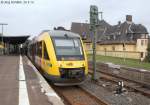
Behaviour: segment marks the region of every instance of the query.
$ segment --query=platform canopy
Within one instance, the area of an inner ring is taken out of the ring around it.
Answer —
[[[25,42],[29,37],[29,35],[25,36],[3,36],[3,41],[4,43],[15,44],[16,45],[17,44],[21,44]],[[0,43],[2,40],[2,36],[0,36]]]

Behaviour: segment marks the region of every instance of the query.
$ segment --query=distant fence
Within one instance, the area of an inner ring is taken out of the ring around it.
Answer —
[[[126,58],[137,59],[141,59],[141,53],[140,52],[136,52],[124,51],[103,51],[97,50],[97,55],[110,56],[115,57]],[[86,50],[87,54],[92,54],[92,50],[87,50],[87,52]]]
[[[131,80],[143,83],[148,85],[149,87],[150,85],[150,71],[148,70],[133,68],[128,67],[124,67],[112,64],[108,64],[100,63],[101,62],[97,63],[97,67],[98,67],[100,68],[96,70],[99,71],[100,71],[114,75],[117,75],[119,77],[123,77],[128,79]],[[90,63],[88,64],[92,66],[92,62],[88,62]]]

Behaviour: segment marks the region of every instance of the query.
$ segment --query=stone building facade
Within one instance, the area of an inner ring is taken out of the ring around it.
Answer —
[[[135,24],[132,20],[132,16],[130,15],[126,15],[126,19],[122,24],[120,20],[117,25],[111,25],[104,20],[99,21],[99,25],[97,29],[97,54],[102,55],[108,56],[123,57],[128,58],[139,59],[143,60],[147,54],[148,39],[149,37],[146,27],[141,24]],[[89,29],[89,24],[83,23],[72,23],[71,30],[73,32],[80,34],[84,42],[85,47],[88,53],[91,53],[92,51],[92,38],[93,36]]]

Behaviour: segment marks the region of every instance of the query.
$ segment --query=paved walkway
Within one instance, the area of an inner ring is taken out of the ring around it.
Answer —
[[[58,101],[56,100],[57,98],[55,97],[48,97],[46,94],[45,96],[44,86],[42,89],[40,83],[41,82],[43,81],[40,81],[38,76],[33,68],[26,57],[23,57],[22,60],[24,62],[20,62],[20,57],[18,56],[0,56],[0,105],[52,105],[52,103],[57,103],[52,101]],[[20,79],[23,74],[25,79]],[[20,70],[23,70],[21,74],[21,77],[20,74]],[[56,105],[64,105],[59,103],[60,104],[53,104]],[[49,88],[49,86],[47,83],[47,88]],[[57,96],[58,98],[60,102],[61,102],[59,97]],[[50,88],[52,92],[54,92],[51,88]],[[21,66],[22,64],[22,68]],[[46,83],[45,81],[44,83]],[[51,93],[53,94],[55,93]],[[27,102],[28,101],[30,102]]]
[[[18,91],[19,86],[18,81],[18,75],[19,77],[18,73],[19,75],[18,71],[19,61],[19,57],[15,56],[7,57],[9,56],[0,56],[0,105],[18,105],[18,101],[19,97],[17,96],[19,96]]]

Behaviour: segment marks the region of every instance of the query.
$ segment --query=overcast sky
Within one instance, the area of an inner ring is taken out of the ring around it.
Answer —
[[[124,20],[125,22],[125,15],[129,14],[133,16],[133,22],[137,24],[142,24],[147,27],[150,33],[150,4],[150,0],[27,0],[30,1],[34,1],[34,3],[28,4],[2,4],[0,3],[0,23],[8,23],[8,25],[4,27],[4,34],[7,35],[31,35],[35,36],[39,34],[42,30],[49,29],[53,29],[53,27],[62,26],[67,27],[65,28],[70,29],[71,25],[71,22],[85,22],[89,21],[89,13],[90,5],[97,5],[99,9],[99,11],[103,11],[104,13],[104,19],[112,25],[117,24],[119,20],[123,22]],[[0,0],[0,2],[2,1],[10,1],[8,0]],[[1,33],[1,29],[0,27],[0,31]]]

